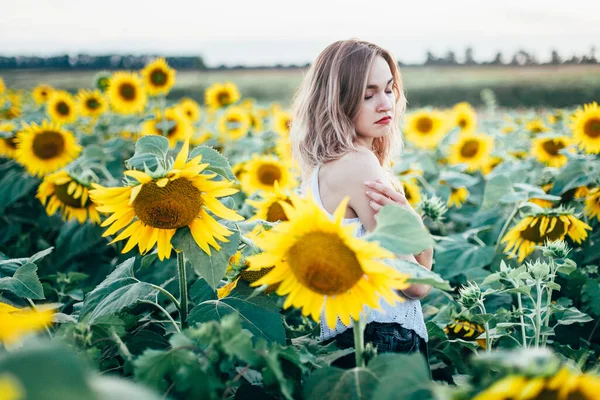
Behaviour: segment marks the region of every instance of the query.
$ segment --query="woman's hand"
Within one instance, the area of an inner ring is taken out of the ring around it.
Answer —
[[[396,204],[407,208],[421,219],[420,215],[416,212],[408,202],[403,192],[396,191],[389,183],[385,183],[380,179],[374,182],[365,180],[364,184],[368,187],[366,194],[370,199],[370,206],[375,211],[375,215],[377,215],[381,208],[387,205]]]

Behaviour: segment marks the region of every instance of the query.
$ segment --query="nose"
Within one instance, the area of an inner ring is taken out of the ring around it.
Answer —
[[[382,95],[384,96],[380,96],[380,100],[378,104],[377,111],[380,112],[388,112],[392,110],[393,108],[393,102],[391,98],[385,94]]]

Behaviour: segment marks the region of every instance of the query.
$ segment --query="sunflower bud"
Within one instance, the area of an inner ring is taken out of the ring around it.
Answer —
[[[546,240],[543,246],[539,246],[544,256],[551,257],[555,259],[566,259],[571,250],[568,245],[564,240],[558,240],[552,241]]]
[[[533,263],[527,263],[527,269],[530,274],[537,280],[541,280],[547,278],[550,272],[550,266],[546,263],[538,259]]]
[[[100,71],[102,72],[97,73],[94,78],[94,86],[100,90],[102,92],[106,92],[110,82],[111,75],[109,72],[105,71]]]
[[[462,286],[459,290],[459,296],[458,302],[466,308],[470,308],[477,304],[482,298],[481,295],[481,291],[479,287],[476,283],[469,282],[468,286]]]
[[[424,215],[428,217],[433,221],[442,221],[447,210],[448,210],[445,203],[441,198],[434,195],[434,196],[424,198],[420,203],[420,207]]]

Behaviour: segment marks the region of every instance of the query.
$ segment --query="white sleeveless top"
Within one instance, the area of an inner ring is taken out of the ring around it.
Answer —
[[[367,322],[373,322],[388,323],[393,322],[398,323],[408,329],[412,329],[422,338],[428,342],[428,337],[423,315],[420,301],[416,299],[410,299],[406,298],[404,302],[398,302],[392,306],[383,299],[380,300],[381,310],[370,309],[366,304],[363,309],[365,316],[368,312]],[[325,321],[324,310],[321,315],[320,330],[320,340],[325,340],[333,337],[345,331],[353,325],[351,320],[349,326],[344,325],[338,317],[335,329],[330,330]],[[312,174],[310,181],[303,183],[301,188],[302,194],[306,194],[306,187],[310,185],[312,193],[317,204],[329,215],[333,217],[324,207],[320,197],[318,176],[320,165],[317,165]],[[360,237],[365,235],[366,231],[359,218],[343,218],[342,224],[359,223],[355,236]]]

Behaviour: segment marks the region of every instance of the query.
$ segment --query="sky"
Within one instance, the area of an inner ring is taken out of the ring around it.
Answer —
[[[95,0],[0,0],[2,19],[0,26],[0,55],[103,54],[120,54],[201,55],[209,66],[226,65],[301,64],[313,61],[322,49],[334,41],[354,37],[374,42],[391,51],[399,61],[407,63],[422,63],[428,50],[441,57],[450,49],[462,60],[466,48],[473,47],[475,60],[482,61],[492,59],[497,51],[503,51],[506,62],[520,48],[536,55],[541,62],[549,58],[551,50],[556,49],[564,58],[588,53],[593,45],[600,54],[600,1],[584,0],[503,0],[496,2],[481,0],[428,1],[306,0],[291,1],[281,0],[188,0]]]

